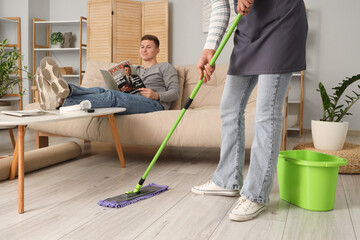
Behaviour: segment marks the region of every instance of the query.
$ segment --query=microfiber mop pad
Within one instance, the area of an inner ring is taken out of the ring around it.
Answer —
[[[123,194],[103,200],[99,201],[98,205],[106,207],[117,208],[125,207],[126,206],[141,200],[149,198],[159,194],[167,190],[168,190],[168,186],[164,186],[155,184],[156,183],[152,183],[148,185],[141,188],[139,192],[135,193],[127,193]]]

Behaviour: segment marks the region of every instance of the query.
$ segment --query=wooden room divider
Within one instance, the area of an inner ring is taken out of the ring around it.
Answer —
[[[87,16],[88,20],[87,31],[87,60],[96,60],[110,62],[119,62],[130,59],[132,63],[138,65],[142,64],[139,55],[139,44],[141,37],[145,34],[151,34],[157,36],[160,41],[160,52],[158,56],[158,62],[168,62],[168,0],[156,0],[143,2],[128,0],[88,0],[88,12]]]

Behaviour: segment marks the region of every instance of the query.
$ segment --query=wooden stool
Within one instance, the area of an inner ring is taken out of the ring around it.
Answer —
[[[344,166],[340,166],[339,173],[346,173],[351,174],[356,173],[360,173],[360,145],[355,144],[351,143],[345,143],[342,150],[335,151],[325,150],[316,149],[313,144],[312,142],[305,142],[307,143],[302,143],[294,147],[293,150],[310,150],[323,153],[340,157],[347,159],[348,163]]]

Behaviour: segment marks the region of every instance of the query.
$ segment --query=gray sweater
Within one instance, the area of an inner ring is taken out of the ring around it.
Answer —
[[[175,68],[171,64],[163,62],[165,63],[159,63],[149,68],[145,68],[141,66],[136,66],[136,69],[140,77],[144,83],[146,88],[149,88],[158,93],[160,98],[160,102],[163,106],[165,110],[169,109],[172,102],[176,101],[179,97],[180,92],[179,88],[179,84],[177,72]]]

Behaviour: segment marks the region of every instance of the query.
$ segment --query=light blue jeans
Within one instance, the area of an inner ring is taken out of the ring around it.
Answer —
[[[126,108],[126,111],[118,114],[126,114],[145,113],[157,111],[164,110],[164,109],[160,102],[155,100],[150,99],[140,95],[129,94],[114,90],[107,90],[99,87],[89,88],[85,88],[81,87],[71,84],[69,84],[71,91],[68,97],[64,100],[63,106],[67,106],[79,104],[84,100],[89,100],[93,108],[121,107]]]
[[[282,125],[282,112],[283,104],[292,74],[287,72],[286,74],[254,75],[228,75],[226,81],[221,101],[222,137],[220,160],[212,180],[216,184],[221,187],[228,189],[241,189],[240,194],[253,202],[257,202],[263,204],[267,204],[269,200],[269,196],[273,183],[281,141]],[[245,180],[243,182],[243,171],[245,155],[245,136],[244,132],[245,122],[244,113],[250,94],[258,82],[258,89],[256,105],[255,128],[255,136],[251,149],[249,169]]]

